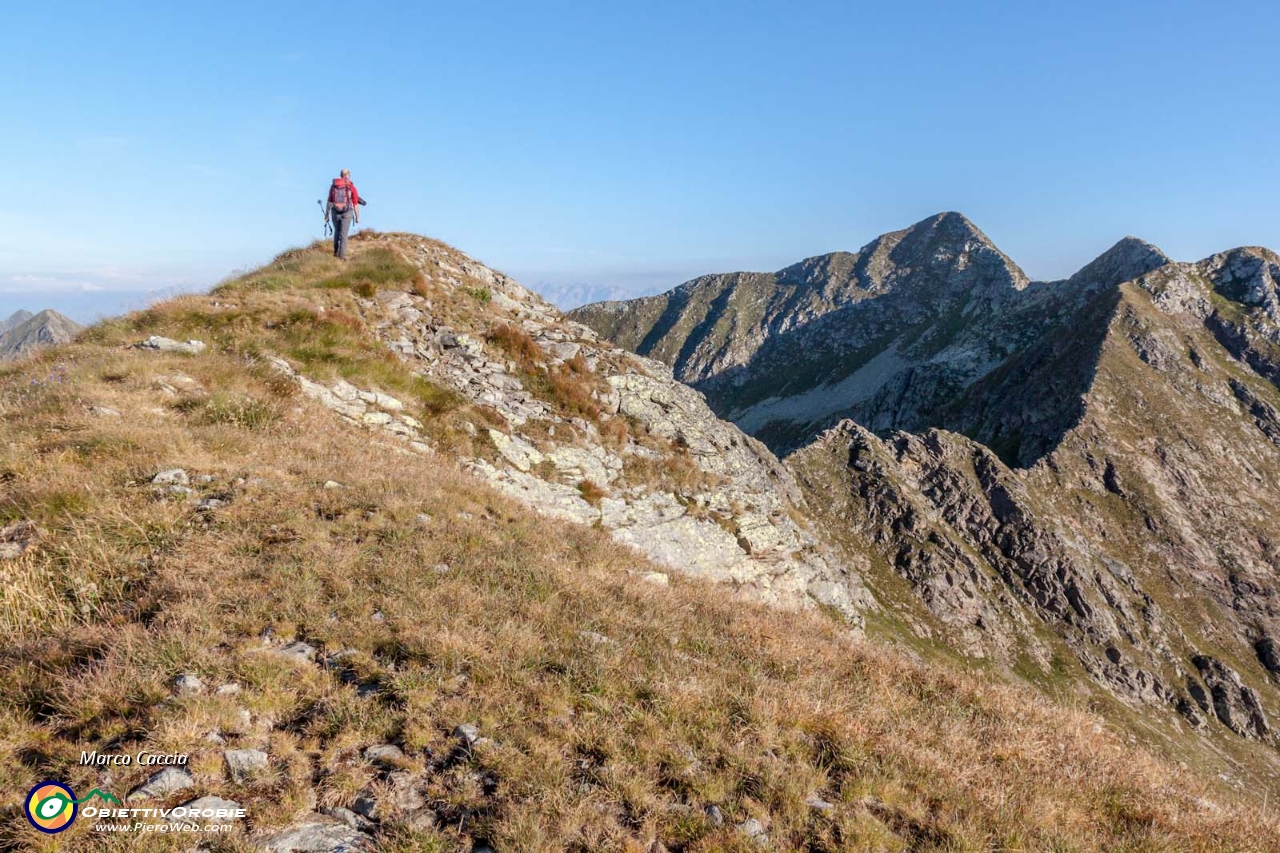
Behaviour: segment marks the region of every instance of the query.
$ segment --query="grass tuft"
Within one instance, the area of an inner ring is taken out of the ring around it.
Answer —
[[[545,361],[544,353],[531,336],[518,326],[503,324],[491,330],[487,337],[488,341],[517,363],[519,370],[526,373],[536,372]]]

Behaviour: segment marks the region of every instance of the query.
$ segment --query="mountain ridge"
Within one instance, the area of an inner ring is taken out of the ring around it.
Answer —
[[[603,336],[641,354],[650,355],[671,365],[678,379],[696,385],[712,376],[745,363],[768,336],[803,326],[839,308],[886,293],[895,283],[885,278],[894,272],[894,252],[915,250],[945,264],[949,256],[938,259],[930,247],[948,253],[953,245],[992,266],[993,285],[1022,289],[1027,285],[1026,275],[962,214],[946,211],[904,229],[879,236],[854,253],[838,252],[809,258],[771,274],[741,272],[707,276],[691,280],[662,295],[621,302],[598,303],[569,311],[568,316],[587,323]],[[748,344],[743,348],[727,347],[739,325]],[[712,337],[697,333],[714,329]]]
[[[9,325],[0,332],[0,361],[12,360],[23,357],[40,348],[68,342],[83,329],[81,325],[52,309],[45,309],[33,315],[25,311],[17,312],[4,322]]]

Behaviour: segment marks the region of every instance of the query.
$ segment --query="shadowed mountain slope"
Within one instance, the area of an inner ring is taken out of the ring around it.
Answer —
[[[1207,288],[1167,298],[1189,282],[1164,270],[1123,286],[1100,306],[1107,333],[1088,340],[1047,343],[1014,368],[983,381],[962,415],[984,413],[976,431],[993,430],[993,449],[1016,450],[1037,434],[1034,408],[1023,408],[1018,386],[1041,387],[1065,375],[1062,397],[1076,395],[1072,422],[1030,468],[1011,469],[991,450],[965,437],[937,430],[879,437],[852,422],[843,423],[788,459],[813,495],[844,495],[820,505],[828,530],[874,542],[888,574],[870,585],[882,601],[891,601],[884,577],[905,578],[958,647],[1014,665],[1028,655],[1046,679],[1054,672],[1055,642],[1043,642],[1029,626],[1042,625],[1060,637],[1092,677],[1129,703],[1164,705],[1183,714],[1193,729],[1215,718],[1238,735],[1274,742],[1270,720],[1278,713],[1277,674],[1276,566],[1280,563],[1280,392],[1243,368],[1181,300],[1208,296]],[[1087,390],[1073,388],[1070,371],[1080,355],[1073,342],[1090,355]]]

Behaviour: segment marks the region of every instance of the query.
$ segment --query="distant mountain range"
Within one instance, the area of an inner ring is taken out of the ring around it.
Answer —
[[[54,310],[47,309],[34,314],[21,309],[0,323],[0,361],[13,360],[44,346],[66,343],[82,330],[82,326]]]
[[[569,314],[627,349],[669,363],[677,378],[701,390],[718,413],[783,453],[801,446],[846,416],[873,430],[943,427],[977,434],[1011,460],[1030,462],[1042,454],[1069,423],[1079,388],[1059,387],[1051,413],[1037,394],[1037,413],[1023,412],[1015,432],[1002,408],[999,426],[982,418],[1011,371],[1026,370],[1056,338],[1071,338],[1077,348],[1089,349],[1082,339],[1105,333],[1104,319],[1120,285],[1172,263],[1157,247],[1127,236],[1067,281],[1034,282],[965,217],[951,211],[877,238],[856,253],[842,252],[811,258],[774,273],[731,273],[702,276],[659,296],[586,305]],[[1212,257],[1185,271],[1214,279],[1209,293],[1243,309],[1260,308],[1273,324],[1280,319],[1276,290],[1280,258],[1266,249],[1244,248]],[[1265,332],[1227,322],[1222,311],[1211,311],[1214,332],[1268,377],[1280,377],[1280,345]],[[1087,352],[1055,374],[1056,387],[1089,366]]]

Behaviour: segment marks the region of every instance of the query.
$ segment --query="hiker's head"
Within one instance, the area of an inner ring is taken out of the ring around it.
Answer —
[[[346,169],[342,169],[339,175],[343,178],[348,179],[350,178],[350,170]]]

